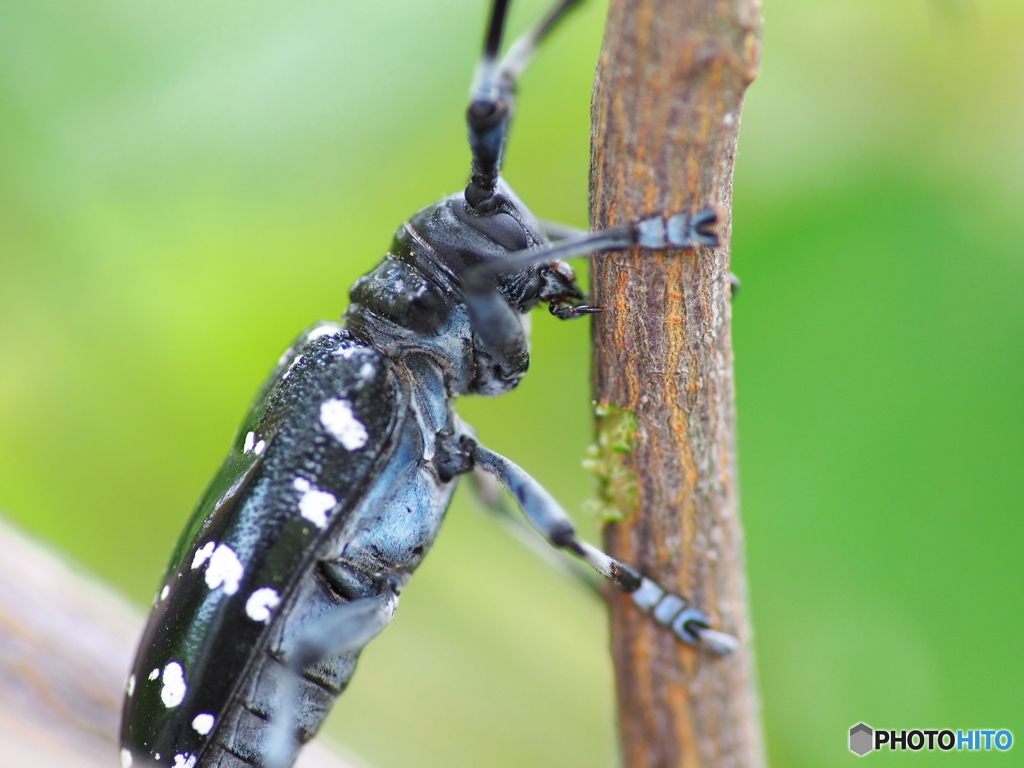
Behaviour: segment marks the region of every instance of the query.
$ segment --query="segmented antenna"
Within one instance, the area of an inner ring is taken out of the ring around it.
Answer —
[[[502,60],[500,68],[501,77],[515,82],[529,63],[541,43],[562,19],[574,8],[580,4],[583,0],[560,0],[537,25],[517,39],[512,45]]]
[[[487,34],[484,47],[483,58],[495,61],[500,48],[507,16],[510,0],[496,0],[492,5]]]
[[[481,60],[478,66],[467,112],[467,119],[472,160],[471,178],[466,190],[466,199],[474,209],[493,195],[500,168],[508,124],[510,106],[499,85],[500,75],[497,58],[501,46],[510,0],[495,0],[492,6]]]
[[[516,81],[531,59],[540,43],[569,11],[582,0],[559,0],[538,24],[514,42],[499,64],[498,57],[511,0],[493,0],[482,56],[476,72],[467,114],[469,141],[472,154],[471,178],[466,190],[466,199],[474,209],[484,210],[496,187],[514,104],[514,94]]]

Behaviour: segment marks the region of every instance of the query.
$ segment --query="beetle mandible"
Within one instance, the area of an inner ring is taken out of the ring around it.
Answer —
[[[452,409],[459,394],[500,395],[514,388],[526,371],[530,353],[524,315],[541,302],[562,320],[597,312],[585,299],[565,259],[632,247],[690,250],[717,245],[714,209],[651,216],[632,224],[590,233],[542,225],[499,176],[513,108],[515,82],[541,41],[579,0],[561,0],[499,59],[509,0],[494,0],[466,117],[473,163],[467,188],[423,209],[401,226],[384,261],[354,284],[342,323],[323,322],[311,328],[282,356],[236,436],[230,453],[194,512],[175,549],[144,632],[127,687],[121,735],[123,765],[154,763],[179,768],[287,768],[317,729],[353,673],[361,649],[390,622],[403,586],[435,540],[459,476],[473,471],[493,477],[509,490],[531,525],[552,544],[584,560],[682,641],[727,654],[736,640],[710,628],[706,614],[577,536],[568,515],[548,493],[517,465],[483,446]]]

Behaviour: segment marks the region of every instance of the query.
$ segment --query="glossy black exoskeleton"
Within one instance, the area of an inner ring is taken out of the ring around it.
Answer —
[[[553,545],[575,554],[613,582],[681,640],[726,654],[736,641],[712,629],[703,612],[577,537],[568,516],[551,496],[518,466],[482,446],[453,410],[454,399],[462,394],[499,395],[515,387],[527,370],[529,350],[523,315],[541,302],[562,319],[592,313],[564,258],[631,247],[691,249],[717,245],[714,210],[653,216],[631,225],[550,240],[548,231],[498,176],[511,114],[514,82],[539,43],[577,0],[561,0],[537,27],[514,44],[503,60],[497,60],[508,1],[495,0],[468,115],[473,174],[466,189],[423,209],[401,227],[385,260],[353,286],[343,323],[320,323],[304,333],[280,360],[238,433],[231,452],[196,509],[171,559],[128,680],[121,737],[123,766],[153,764],[181,768],[287,767],[313,735],[353,673],[360,651],[391,620],[402,587],[434,542],[459,476],[474,470],[494,477],[512,493],[531,524]]]

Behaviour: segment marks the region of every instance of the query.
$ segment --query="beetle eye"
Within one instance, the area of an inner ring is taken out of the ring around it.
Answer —
[[[509,251],[517,251],[527,249],[531,245],[526,232],[521,222],[507,212],[498,212],[482,218],[476,222],[478,230],[503,248]]]

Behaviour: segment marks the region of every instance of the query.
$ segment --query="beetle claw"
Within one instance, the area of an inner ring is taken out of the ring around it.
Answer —
[[[577,318],[589,314],[596,314],[604,311],[602,307],[590,305],[564,305],[560,306],[553,304],[550,307],[550,313],[562,320]]]

